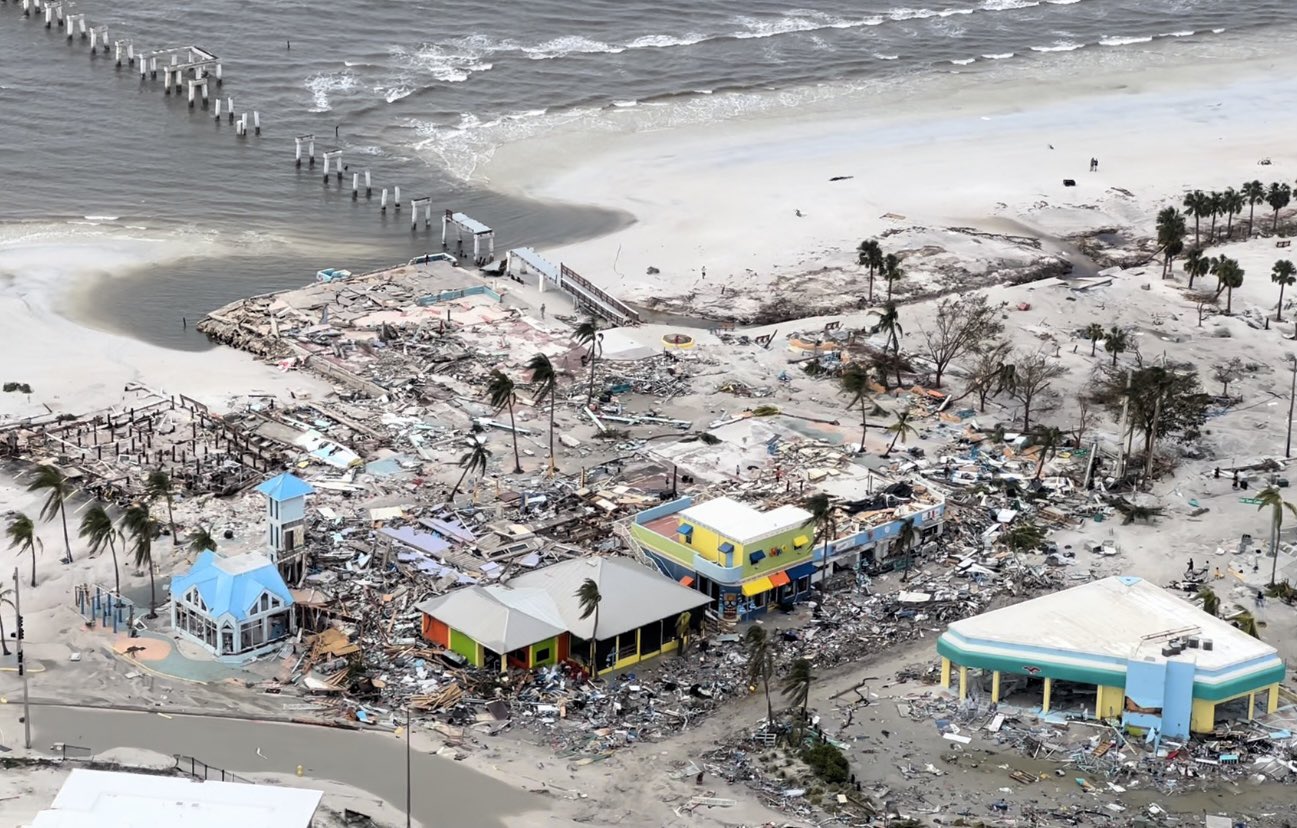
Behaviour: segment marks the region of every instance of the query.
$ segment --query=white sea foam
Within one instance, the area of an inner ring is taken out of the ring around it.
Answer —
[[[425,44],[412,51],[400,46],[391,49],[392,57],[404,73],[393,86],[403,85],[409,82],[408,74],[429,75],[440,82],[453,83],[465,82],[473,73],[488,71],[493,67],[492,63],[485,59],[492,50],[491,46],[468,39],[453,42]]]
[[[730,37],[741,39],[765,38],[785,34],[801,32],[811,32],[828,29],[847,29],[865,26],[879,25],[882,21],[881,17],[873,16],[866,18],[843,18],[817,12],[803,11],[805,12],[793,12],[774,18],[761,18],[746,16],[737,18],[735,22],[744,27],[741,31],[731,33]]]
[[[960,66],[968,65],[974,63],[976,59],[974,58],[968,58],[964,59],[952,59],[949,63]]]
[[[1153,40],[1153,36],[1115,36],[1102,38],[1098,41],[1101,45],[1110,46],[1119,46],[1150,42]]]
[[[357,77],[349,71],[340,73],[320,74],[309,77],[305,80],[305,85],[313,98],[313,104],[309,111],[318,113],[328,111],[332,108],[330,98],[331,94],[353,90],[357,85]]]
[[[925,19],[938,15],[937,11],[924,8],[894,8],[887,13],[887,17],[894,21],[902,21],[914,19]]]
[[[991,60],[1002,60],[1014,57],[1015,53],[1011,52],[1001,53],[986,54],[982,55],[983,58]]]
[[[979,9],[986,11],[1006,11],[1018,9],[1035,7],[1040,5],[1041,0],[984,0]]]
[[[680,36],[664,35],[648,35],[637,38],[626,44],[628,49],[655,48],[667,48],[694,45],[712,38],[708,35],[700,33],[691,33]]]
[[[894,55],[876,54],[873,56],[877,59],[887,61],[893,61],[899,59],[899,55]]]
[[[1176,32],[1160,33],[1157,37],[1168,37],[1179,38],[1188,37],[1197,33],[1193,30],[1185,30]]]
[[[632,99],[626,100],[616,100],[611,103],[614,108],[631,108],[639,105],[639,101]]]
[[[1049,46],[1034,46],[1030,47],[1032,51],[1049,53],[1050,52],[1062,52],[1071,51],[1082,48],[1084,44],[1077,43],[1066,41],[1059,41],[1054,44]]]
[[[626,46],[617,46],[578,35],[570,35],[549,40],[537,45],[521,47],[521,51],[533,59],[541,60],[557,58],[572,54],[596,54],[600,53],[617,54],[625,51]]]

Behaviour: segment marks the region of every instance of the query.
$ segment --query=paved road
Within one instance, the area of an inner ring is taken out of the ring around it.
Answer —
[[[165,754],[191,755],[213,766],[239,773],[270,772],[292,774],[301,763],[307,777],[335,780],[362,789],[402,809],[405,797],[405,743],[391,734],[367,733],[308,726],[177,715],[169,719],[155,714],[46,706],[33,707],[33,748],[44,749],[57,742],[92,748],[97,752],[116,747],[145,749]],[[509,786],[448,759],[415,752],[412,763],[412,816],[428,828],[441,825],[497,827],[504,816],[546,807],[541,798]]]

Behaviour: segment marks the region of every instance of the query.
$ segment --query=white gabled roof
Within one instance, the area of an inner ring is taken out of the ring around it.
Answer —
[[[784,505],[765,513],[749,505],[727,497],[721,497],[688,508],[680,512],[680,517],[683,522],[700,525],[715,532],[736,543],[745,545],[784,531],[805,526],[812,520],[811,512],[793,505]]]

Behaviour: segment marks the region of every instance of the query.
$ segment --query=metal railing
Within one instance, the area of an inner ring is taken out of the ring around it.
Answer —
[[[249,779],[237,775],[224,769],[211,766],[191,756],[174,755],[176,770],[198,779],[249,784],[255,784]]]

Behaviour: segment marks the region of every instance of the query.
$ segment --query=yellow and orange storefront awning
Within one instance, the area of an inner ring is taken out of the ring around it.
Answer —
[[[773,586],[770,578],[763,576],[744,583],[741,586],[742,594],[749,597],[772,590]]]

